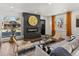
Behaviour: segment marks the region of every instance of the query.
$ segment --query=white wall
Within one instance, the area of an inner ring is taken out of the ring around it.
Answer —
[[[41,16],[40,19],[45,19],[46,23],[45,24],[46,28],[45,26],[46,31],[45,29],[45,34],[53,35],[52,34],[52,23],[51,16]]]
[[[78,27],[76,27],[76,17],[77,17],[77,15],[79,15],[79,10],[74,10],[74,11],[72,11],[72,15],[71,15],[72,21],[71,22],[72,33],[74,36],[76,36],[76,37],[79,36],[79,33],[78,33],[79,32],[79,28]],[[64,34],[66,34],[66,30],[64,30],[64,33],[63,32],[59,30],[59,32],[61,32],[63,36]],[[63,14],[64,16],[66,16],[66,14]],[[61,17],[59,15],[57,17]],[[65,23],[66,23],[66,20]],[[63,16],[61,15],[61,16]],[[66,18],[65,18],[66,19]],[[58,30],[57,30],[58,31]]]
[[[41,16],[40,19],[45,19],[46,20],[46,24],[45,22],[46,26],[45,29],[46,29],[45,33],[51,35],[52,35],[52,17],[50,16]],[[64,26],[65,28],[61,30],[62,29],[57,29],[56,27],[56,32],[60,32],[62,36],[65,36],[66,34],[66,14],[60,14],[62,15],[57,15],[56,18],[56,20],[61,17],[65,17],[64,20],[64,24],[65,22]]]
[[[79,37],[79,32],[78,34],[79,30],[79,27],[76,27],[76,17],[78,16],[79,18],[78,14],[79,16],[79,10],[76,10],[72,11],[71,19],[72,18],[71,24],[72,30],[72,34],[77,37],[78,35]],[[66,33],[63,33],[60,31],[63,35],[67,33],[65,31],[67,30],[63,31]],[[62,14],[65,16],[66,16],[66,14]],[[65,19],[66,19],[66,18],[65,17]],[[66,21],[65,22],[66,24]]]
[[[46,34],[52,35],[52,23],[51,16],[47,17],[46,18]]]
[[[76,16],[79,15],[79,10],[75,10],[77,11],[72,11],[72,17],[71,15],[72,19],[71,23],[72,29],[72,34],[76,36],[76,37],[79,36],[79,28],[77,27],[76,26]],[[51,35],[52,34],[51,30],[52,32],[52,23],[51,25],[52,21],[51,23],[52,19],[51,21],[51,16],[46,17],[48,16],[41,16],[41,19],[45,19],[46,21],[46,32],[44,33]],[[66,33],[66,29],[64,32],[64,33],[60,31],[62,34],[63,35],[67,34]],[[65,16],[66,16],[66,14],[62,14]],[[65,19],[66,19],[66,18],[65,17]],[[66,21],[65,22],[66,24]]]
[[[72,34],[76,36],[79,36],[79,28],[77,27],[76,26],[76,16],[79,15],[79,11],[73,11],[72,14]]]

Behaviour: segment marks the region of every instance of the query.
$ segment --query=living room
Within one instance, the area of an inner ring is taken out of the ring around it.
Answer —
[[[79,50],[79,39],[78,35],[79,27],[79,4],[77,3],[0,3],[0,56],[75,56],[79,55],[78,48]],[[62,53],[62,54],[60,53],[61,51]],[[64,49],[64,53],[63,51]]]

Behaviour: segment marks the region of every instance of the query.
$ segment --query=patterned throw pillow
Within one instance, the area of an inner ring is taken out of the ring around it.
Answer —
[[[75,50],[79,45],[79,39],[77,38],[76,38],[69,43],[72,47],[72,50]]]
[[[63,46],[69,53],[72,53],[72,46],[68,44]]]

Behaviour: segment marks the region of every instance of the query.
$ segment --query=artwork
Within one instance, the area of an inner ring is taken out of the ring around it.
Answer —
[[[76,20],[76,27],[79,27],[79,15],[77,15]]]
[[[76,27],[79,27],[79,19],[76,19]]]
[[[64,18],[60,18],[57,22],[58,29],[59,28],[63,28],[63,26],[64,20],[63,22]]]
[[[36,16],[30,16],[28,20],[28,23],[32,26],[36,26],[38,24],[38,20]]]
[[[60,34],[63,35],[63,34],[66,35],[66,14],[61,14],[63,15],[57,15],[56,18],[55,22],[56,24],[56,32],[62,33]]]
[[[64,22],[66,22],[65,19],[65,15],[60,15],[56,16],[56,22],[55,20],[56,24],[56,29],[63,29],[66,23]]]

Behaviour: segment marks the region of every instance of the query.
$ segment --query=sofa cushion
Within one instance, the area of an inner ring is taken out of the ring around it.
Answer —
[[[77,48],[72,52],[72,56],[79,56],[79,47]]]
[[[70,53],[72,53],[72,46],[68,44],[64,44],[66,45],[63,45],[63,49],[64,48]]]
[[[77,38],[73,40],[68,44],[72,46],[72,50],[76,49],[79,45],[78,39],[79,40],[78,38]]]
[[[57,31],[53,37],[54,39],[59,40],[60,36],[61,36],[59,32],[58,34]]]
[[[72,53],[79,45],[78,39],[79,40],[78,38],[75,38],[75,39],[71,41],[64,45],[62,46],[70,53]]]
[[[52,38],[53,41],[60,41],[65,39],[63,38],[62,38],[60,33],[56,32],[54,36]]]

